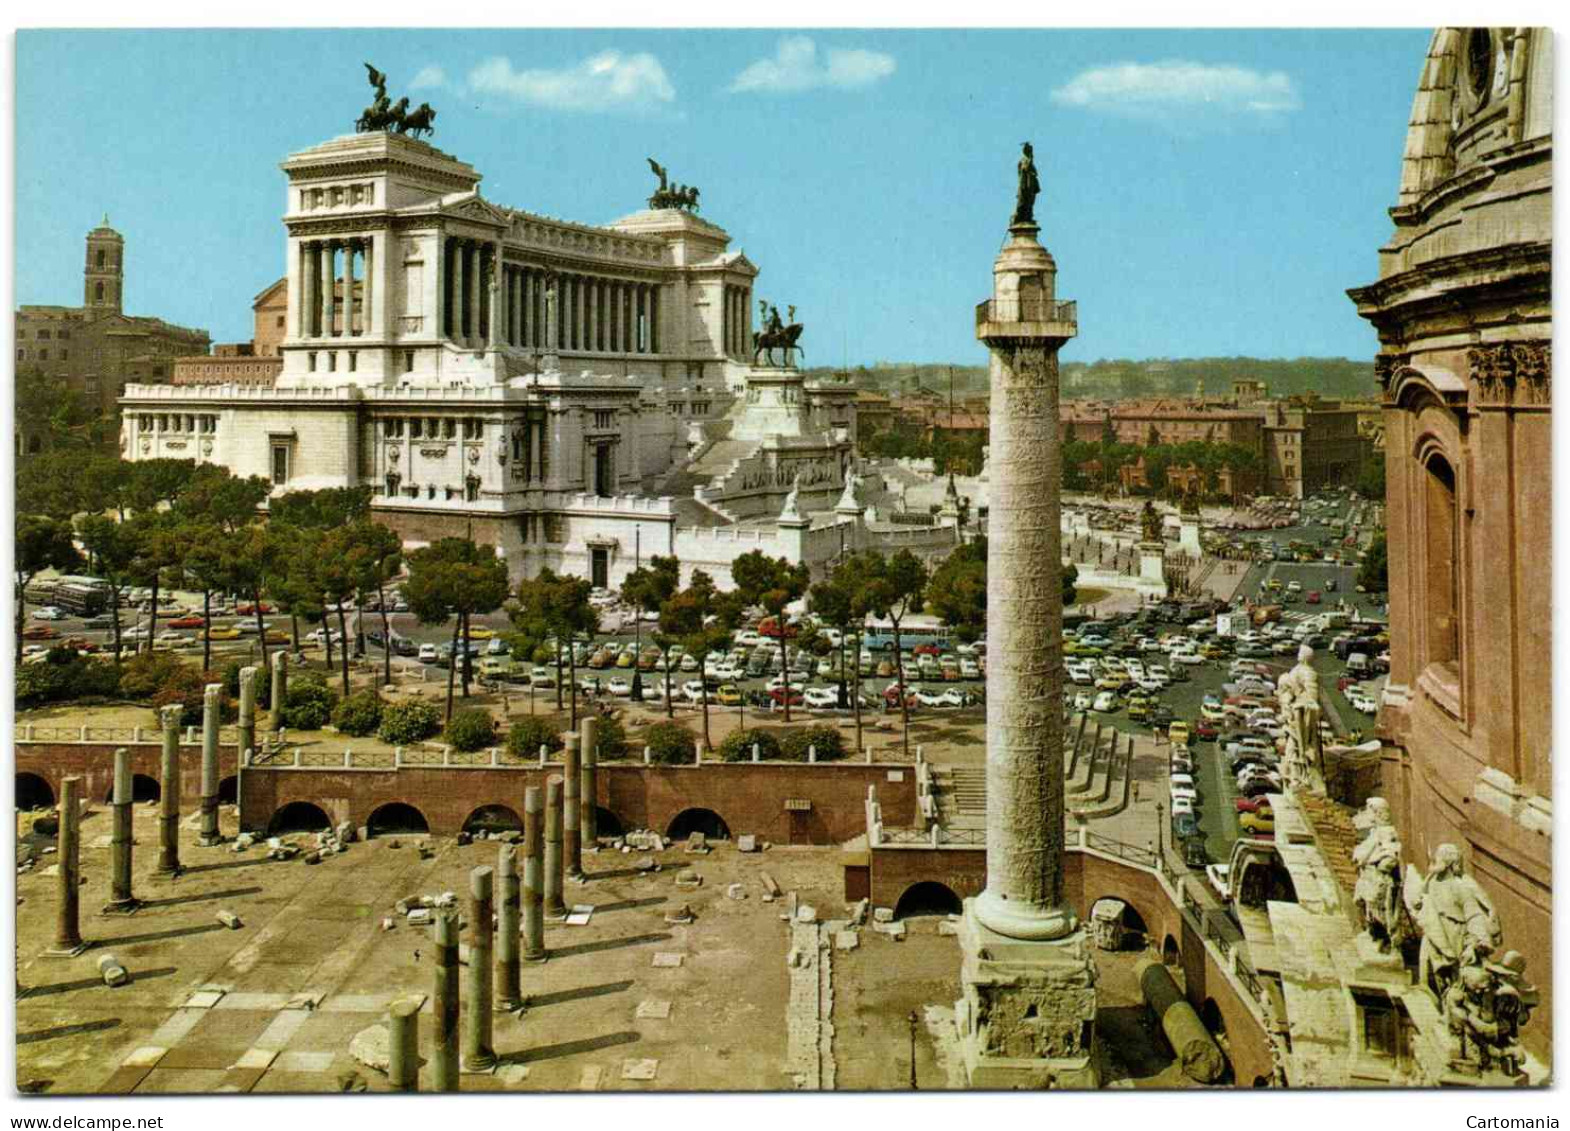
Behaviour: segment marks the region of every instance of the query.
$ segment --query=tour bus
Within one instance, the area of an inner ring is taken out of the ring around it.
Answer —
[[[63,576],[56,579],[52,599],[52,603],[78,616],[92,616],[102,611],[108,604],[109,593],[107,584],[100,579],[80,576]]]
[[[929,650],[935,648],[940,652],[952,651],[953,641],[951,630],[934,617],[915,615],[902,620],[899,636],[899,644],[903,652],[910,652],[919,647]],[[895,643],[892,623],[869,617],[864,627],[862,647],[874,653],[893,650]]]

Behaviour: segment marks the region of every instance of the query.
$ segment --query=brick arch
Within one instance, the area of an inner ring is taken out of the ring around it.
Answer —
[[[407,801],[395,800],[381,803],[367,816],[365,824],[368,838],[383,834],[417,835],[430,832],[430,823],[424,812],[418,807]]]
[[[711,839],[729,839],[731,833],[729,825],[719,813],[712,809],[698,806],[691,806],[681,810],[674,815],[667,824],[667,838],[672,839],[685,839],[692,831],[702,831]]]
[[[1104,900],[1115,900],[1123,904],[1122,923],[1124,930],[1137,937],[1141,947],[1152,947],[1156,942],[1155,931],[1160,927],[1160,920],[1147,917],[1137,904],[1129,898],[1126,892],[1109,892],[1087,902],[1087,920],[1089,911]]]
[[[57,784],[51,781],[43,774],[27,771],[20,771],[15,774],[16,800],[17,807],[24,810],[37,809],[52,809],[57,803]]]
[[[908,885],[895,905],[895,918],[901,919],[920,914],[960,914],[963,906],[961,896],[949,885],[937,880],[924,880]]]
[[[282,804],[275,811],[269,821],[268,830],[269,835],[279,835],[286,832],[313,831],[332,827],[332,816],[319,804],[313,800],[300,799]]]
[[[523,830],[524,824],[521,816],[512,806],[501,803],[488,803],[477,807],[463,820],[462,831],[472,833],[480,829],[490,831]]]

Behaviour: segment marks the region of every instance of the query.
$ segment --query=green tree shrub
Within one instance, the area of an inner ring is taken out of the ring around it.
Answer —
[[[843,739],[837,728],[830,726],[814,726],[789,730],[780,746],[780,756],[787,760],[804,762],[808,760],[809,747],[815,747],[817,760],[823,762],[841,760],[846,756]]]
[[[647,727],[643,734],[643,743],[650,748],[651,759],[655,764],[670,765],[693,763],[696,759],[696,746],[693,734],[681,725],[670,722],[660,722]]]
[[[541,746],[545,746],[548,752],[555,753],[563,748],[561,720],[553,716],[529,716],[512,723],[507,736],[507,749],[513,756],[526,759],[537,757]]]
[[[600,761],[611,761],[620,760],[626,757],[628,748],[627,734],[624,725],[620,719],[612,716],[601,716],[597,722],[597,737],[598,757]]]
[[[446,728],[444,740],[456,750],[465,752],[478,751],[496,743],[495,722],[488,711],[480,708],[465,708],[454,712]]]
[[[374,734],[381,724],[385,702],[374,689],[366,689],[349,695],[342,700],[332,714],[332,723],[341,733],[358,737]]]
[[[729,762],[743,762],[751,760],[753,744],[758,744],[760,760],[779,760],[781,756],[781,745],[775,734],[761,730],[751,730],[743,732],[738,730],[731,733],[720,744],[718,751],[722,759]]]
[[[406,702],[390,704],[384,707],[377,735],[381,741],[394,745],[408,745],[433,736],[441,730],[442,718],[440,710],[435,706],[422,700],[411,700]]]
[[[257,666],[259,670],[255,681],[256,699],[257,707],[262,710],[271,710],[271,681],[269,673],[256,664],[249,665],[239,660],[231,660],[222,670],[224,684],[227,694],[238,700],[240,692],[240,671],[245,666]]]
[[[120,694],[128,700],[147,700],[157,693],[176,672],[188,666],[170,651],[155,651],[151,653],[139,653],[121,665]]]
[[[282,714],[284,726],[291,729],[306,730],[317,730],[328,724],[338,703],[338,697],[321,676],[311,673],[290,681]]]
[[[179,665],[152,696],[151,704],[156,720],[163,706],[177,704],[181,706],[181,725],[191,726],[203,723],[205,686],[210,683],[222,684],[222,674],[214,671],[202,672],[191,666]],[[219,695],[220,722],[233,722],[237,716],[237,703],[225,693]]]

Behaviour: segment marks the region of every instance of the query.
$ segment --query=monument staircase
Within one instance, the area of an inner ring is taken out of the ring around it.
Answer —
[[[986,805],[986,779],[984,766],[933,765],[933,796],[937,811],[937,823],[945,829],[980,828],[985,827]]]
[[[1343,906],[1350,907],[1352,894],[1356,886],[1358,870],[1351,855],[1361,837],[1354,825],[1352,811],[1340,803],[1304,790],[1296,796],[1297,804],[1314,830],[1315,840],[1323,859],[1328,866],[1343,894]]]

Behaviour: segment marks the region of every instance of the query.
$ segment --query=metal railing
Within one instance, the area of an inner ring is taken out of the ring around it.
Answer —
[[[1126,843],[1085,830],[1083,837],[1084,847],[1133,863],[1145,868],[1153,869],[1157,867],[1157,856],[1155,852],[1147,848]]]
[[[14,741],[20,743],[125,743],[159,744],[163,741],[161,728],[151,724],[144,727],[52,726],[24,723],[16,727]],[[201,726],[180,728],[181,745],[200,744],[202,737]],[[234,745],[238,740],[238,729],[233,726],[219,727],[219,745]]]
[[[1002,300],[990,299],[978,304],[976,311],[976,322],[978,327],[985,323],[1029,322],[1046,323],[1077,323],[1077,302],[1036,299],[1024,299]]]

